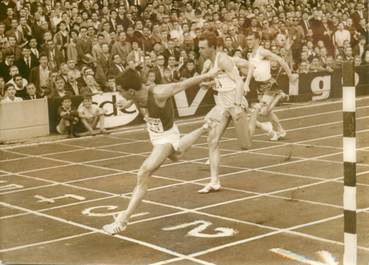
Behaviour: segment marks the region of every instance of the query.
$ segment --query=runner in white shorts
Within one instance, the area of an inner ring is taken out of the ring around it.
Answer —
[[[297,74],[292,74],[291,70],[286,62],[279,56],[260,46],[260,36],[256,33],[249,33],[246,38],[248,47],[252,48],[252,53],[249,59],[249,69],[246,81],[245,80],[244,90],[249,92],[249,89],[251,78],[254,78],[257,88],[260,105],[260,114],[268,118],[271,122],[277,134],[275,134],[270,140],[278,140],[286,136],[286,133],[273,110],[276,104],[282,99],[289,97],[280,89],[279,89],[276,81],[271,74],[271,60],[277,61],[287,74],[291,83],[296,82],[297,78]]]
[[[208,113],[206,119],[213,118],[218,123],[209,130],[208,142],[209,148],[210,176],[210,182],[203,188],[198,193],[207,193],[211,191],[218,191],[221,187],[219,177],[219,165],[220,159],[219,142],[231,118],[232,118],[241,149],[248,149],[251,145],[251,137],[254,133],[256,124],[256,119],[258,110],[255,110],[249,120],[247,114],[244,110],[247,106],[247,102],[243,95],[243,82],[234,59],[222,52],[216,51],[217,43],[217,38],[215,34],[211,32],[205,32],[199,39],[199,49],[202,56],[207,59],[211,60],[213,64],[211,71],[221,71],[215,79],[216,103],[215,107]]]
[[[130,217],[134,212],[143,198],[148,188],[149,177],[156,171],[167,158],[174,160],[180,158],[187,149],[192,146],[195,141],[200,138],[203,133],[206,132],[211,124],[207,123],[200,128],[182,137],[181,137],[178,129],[174,122],[174,110],[172,100],[172,96],[184,90],[198,85],[202,82],[212,78],[217,74],[216,70],[176,83],[166,84],[148,87],[143,84],[141,79],[137,72],[133,70],[129,70],[119,75],[116,80],[119,91],[128,103],[125,108],[129,107],[133,102],[139,108],[145,109],[146,115],[145,119],[153,148],[151,153],[141,166],[137,175],[137,184],[126,211],[121,212],[115,219],[113,223],[102,226],[104,231],[112,235],[123,231],[126,227]]]

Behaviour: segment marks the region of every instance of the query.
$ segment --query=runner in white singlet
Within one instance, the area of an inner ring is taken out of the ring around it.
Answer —
[[[286,133],[273,110],[276,104],[282,99],[288,97],[278,86],[276,81],[271,74],[271,60],[277,61],[287,74],[291,83],[295,82],[297,79],[297,75],[292,73],[287,63],[279,56],[264,48],[259,45],[260,41],[259,35],[251,32],[246,38],[248,47],[252,48],[252,53],[249,60],[249,69],[246,81],[245,80],[244,90],[249,92],[249,89],[251,78],[254,78],[257,89],[260,105],[260,114],[268,118],[277,132],[277,134],[270,139],[273,140],[278,140],[286,136]]]
[[[248,149],[251,145],[251,136],[255,130],[257,111],[253,112],[249,120],[244,110],[247,106],[247,102],[243,95],[243,82],[234,59],[222,52],[217,52],[216,48],[217,44],[217,36],[213,33],[207,32],[202,35],[199,40],[199,49],[202,56],[207,59],[211,60],[212,64],[211,71],[222,71],[215,77],[215,86],[216,96],[215,100],[216,104],[211,111],[207,114],[205,119],[210,119],[217,122],[217,125],[212,127],[209,133],[208,139],[209,151],[210,173],[211,180],[209,184],[199,191],[201,193],[207,193],[211,191],[218,191],[221,187],[219,177],[219,163],[220,157],[219,142],[230,120],[232,118],[241,149]],[[240,58],[242,60],[248,62]]]

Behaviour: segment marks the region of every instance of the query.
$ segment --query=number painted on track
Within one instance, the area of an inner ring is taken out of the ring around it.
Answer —
[[[188,227],[197,226],[191,230],[187,233],[188,236],[204,238],[212,238],[227,237],[232,236],[238,233],[238,231],[231,228],[222,227],[218,227],[213,230],[217,232],[212,234],[202,232],[205,230],[210,226],[212,225],[212,223],[208,221],[200,220],[196,220],[196,221],[189,223],[182,224],[175,226],[170,227],[166,227],[161,230],[166,231],[172,231],[182,229],[183,229]]]
[[[91,207],[84,209],[81,213],[86,216],[99,217],[113,216],[115,217],[122,211],[106,212],[108,211],[112,211],[117,209],[119,207],[115,205],[103,205],[101,206],[97,206]],[[147,215],[150,213],[148,212],[143,212],[141,213],[133,214],[131,218],[135,218]],[[105,209],[106,210],[105,212],[101,211]]]

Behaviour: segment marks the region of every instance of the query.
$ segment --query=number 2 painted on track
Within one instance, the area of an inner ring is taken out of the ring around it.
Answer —
[[[212,225],[212,223],[207,221],[202,220],[198,220],[190,223],[181,224],[176,226],[168,227],[166,227],[161,230],[166,231],[172,231],[181,229],[193,226],[197,226],[191,230],[187,233],[187,236],[197,237],[204,238],[210,238],[227,237],[232,236],[238,233],[238,231],[231,228],[222,227],[218,227],[213,230],[217,232],[217,233],[210,234],[202,232],[208,228],[208,227]]]

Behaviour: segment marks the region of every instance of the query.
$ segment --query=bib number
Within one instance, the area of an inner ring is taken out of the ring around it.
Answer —
[[[163,133],[164,131],[163,125],[160,119],[156,118],[154,118],[146,117],[146,122],[148,130],[155,133]]]

